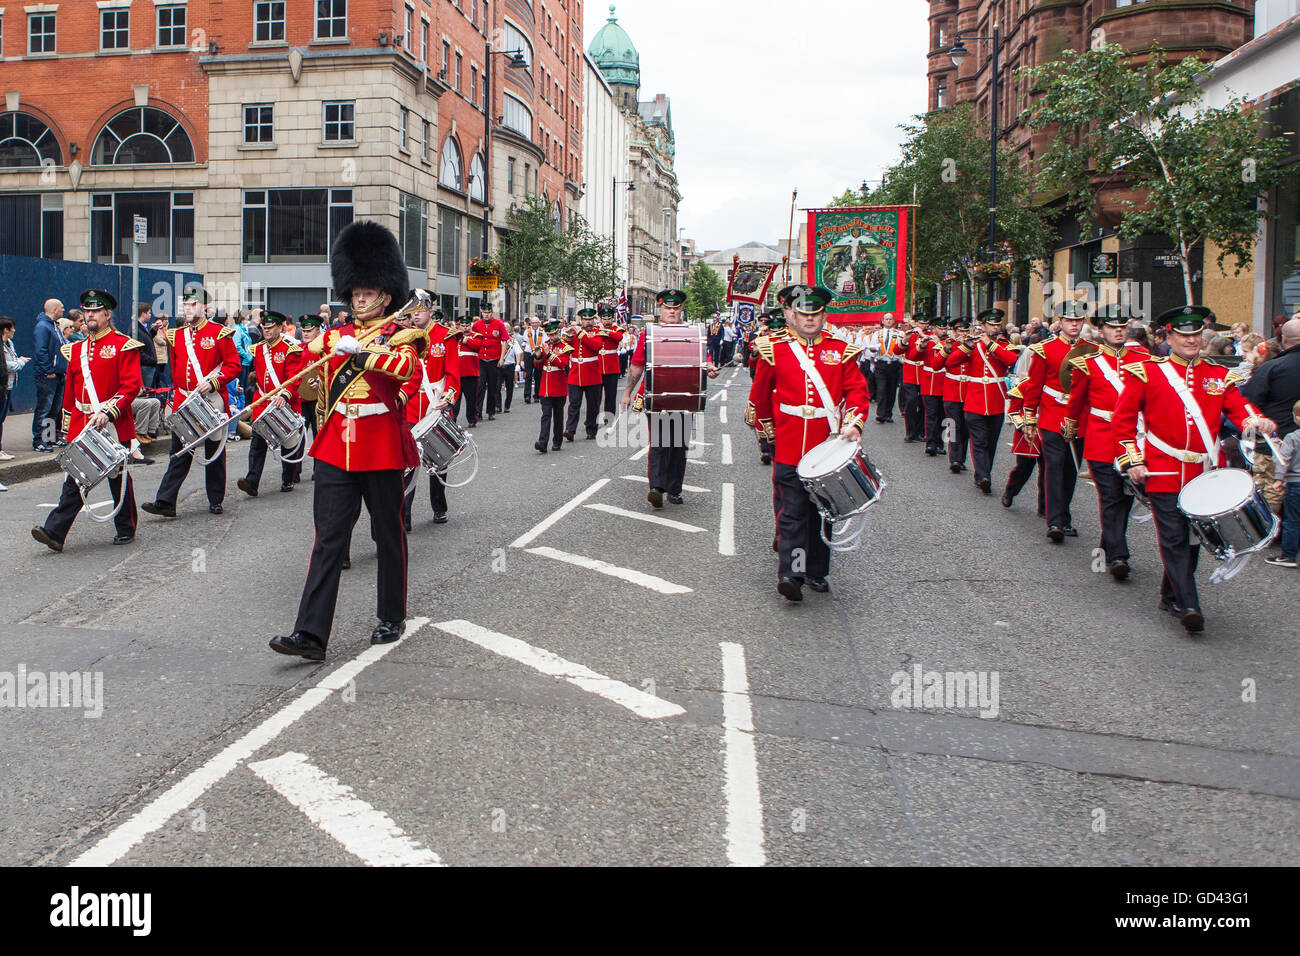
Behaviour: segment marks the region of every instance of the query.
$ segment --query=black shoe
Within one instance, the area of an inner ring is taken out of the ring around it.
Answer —
[[[352,565],[350,558],[350,556],[345,556],[342,563],[342,569],[345,570],[351,569]]]
[[[552,446],[552,450],[557,451],[562,450],[562,443],[557,443]]]
[[[1175,602],[1162,598],[1157,606],[1159,610],[1165,612],[1181,617],[1184,612],[1183,608]]]
[[[908,436],[904,437],[904,443],[913,443],[918,439]]]
[[[153,501],[155,502],[146,502],[140,505],[141,510],[151,514],[174,519],[177,515],[175,506]]]
[[[391,622],[382,620],[372,633],[370,640],[372,645],[393,643],[401,637],[404,625],[404,621]]]
[[[931,447],[927,447],[926,452],[927,456],[933,457],[937,456],[938,452],[936,448]]]
[[[134,541],[134,535],[116,535],[113,540],[113,545],[120,545],[130,543]]]
[[[35,540],[45,545],[53,551],[61,553],[63,550],[63,542],[53,538],[42,526],[37,526],[32,528],[31,534]]]
[[[1006,508],[1011,508],[1013,504],[1014,499],[1011,495],[1004,493],[1001,498],[1001,504]]]
[[[409,518],[403,517],[403,526],[406,533],[411,533],[412,529],[412,524]]]
[[[647,501],[655,508],[660,510],[663,506],[663,489],[653,488],[647,493]]]
[[[138,458],[132,456],[128,461],[132,465],[150,465],[154,464],[156,460],[152,458],[142,456]]]
[[[987,478],[983,479],[979,479],[976,484],[979,489],[984,495],[991,495],[991,480]]]
[[[1065,535],[1063,529],[1058,526],[1051,526],[1047,532],[1047,538],[1053,543],[1058,544],[1063,542]]]
[[[955,474],[959,474],[962,470],[962,466],[958,464],[954,463],[950,463],[950,472]]]
[[[534,443],[534,448],[541,453],[545,454],[547,451],[547,447],[542,441],[538,441]]]
[[[280,488],[280,492],[285,493],[294,491],[294,483],[282,483]]]
[[[886,421],[882,418],[877,417],[875,420],[877,424],[882,424]]]
[[[574,441],[575,432],[567,432],[567,431],[563,433],[563,438],[570,442]]]
[[[321,643],[313,636],[299,630],[288,636],[275,636],[269,643],[270,648],[279,653],[292,656],[298,656],[313,661],[323,661],[325,657],[325,650]]]
[[[470,422],[472,423],[468,423],[467,428],[472,429],[476,428],[477,426],[477,422]]]
[[[1190,633],[1196,633],[1204,630],[1204,618],[1200,610],[1195,608],[1189,608],[1184,611],[1180,618],[1180,622],[1185,629]]]
[[[1064,526],[1063,532],[1066,537],[1077,538],[1079,535],[1078,531],[1071,525]]]
[[[674,504],[683,504],[684,500],[683,495],[670,493],[667,496],[668,501]]]
[[[496,420],[496,416],[494,415],[489,415],[488,417],[488,421],[494,421]]]
[[[814,591],[820,593],[827,593],[830,589],[829,581],[825,578],[813,578],[806,581],[808,587]]]
[[[761,463],[765,465],[770,465],[772,461],[771,457],[768,453],[763,453],[760,457]]]
[[[240,478],[237,482],[237,488],[251,497],[257,497],[259,494],[258,486],[254,484],[247,478]]]
[[[586,440],[595,440],[598,436],[594,433],[586,434]]]
[[[218,503],[216,504],[210,504],[209,509],[210,514],[217,515],[221,515],[223,512],[223,508],[222,504]]]
[[[803,598],[801,582],[796,579],[786,577],[779,580],[777,587],[778,592],[788,600],[792,602],[801,602]]]
[[[1122,581],[1128,578],[1130,572],[1130,568],[1126,559],[1117,559],[1108,563],[1107,570],[1116,581]]]
[[[444,512],[435,512],[432,521],[436,524],[442,524],[447,522],[447,514]]]
[[[885,423],[894,423],[894,419],[891,418],[893,417],[889,417],[885,419]]]
[[[524,399],[524,404],[528,405],[532,404],[531,400],[529,399]]]

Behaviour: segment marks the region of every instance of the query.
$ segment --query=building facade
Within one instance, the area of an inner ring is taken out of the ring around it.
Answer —
[[[620,287],[628,276],[628,220],[631,196],[627,167],[630,145],[630,130],[627,118],[615,97],[614,91],[589,55],[584,55],[584,75],[583,168],[586,179],[578,210],[595,234],[612,240]]]

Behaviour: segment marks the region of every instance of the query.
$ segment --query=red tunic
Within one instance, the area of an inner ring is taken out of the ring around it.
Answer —
[[[115,426],[118,441],[127,445],[136,435],[131,405],[142,388],[139,356],[136,351],[142,347],[142,342],[109,327],[95,337],[63,345],[61,351],[68,364],[63,394],[62,419],[64,433],[70,442],[79,437],[95,410],[83,373],[83,358],[85,358],[100,406],[98,410],[106,414]]]
[[[580,331],[569,343],[573,350],[570,360],[569,384],[581,387],[601,384],[603,380],[600,355],[606,337],[594,331]],[[644,349],[641,355],[644,361]]]
[[[922,394],[929,396],[942,396],[944,388],[946,375],[944,370],[945,356],[940,346],[933,341],[928,341],[920,348],[921,362],[919,374]]]
[[[298,341],[282,338],[274,342],[263,342],[254,348],[254,374],[259,393],[266,394],[277,388],[269,369],[274,368],[275,376],[281,384],[298,373],[306,366],[306,354]],[[284,393],[294,412],[301,413],[301,400],[296,390],[291,388]],[[270,400],[263,407],[269,407]]]
[[[947,358],[948,371],[966,375],[966,394],[964,410],[974,414],[987,415],[1002,415],[1006,411],[1005,378],[1008,369],[1014,365],[1019,356],[1016,349],[1005,343],[994,343],[991,349],[977,341],[972,347],[960,343]]]
[[[1077,345],[1059,334],[1053,338],[1028,346],[1034,357],[1030,361],[1026,380],[1017,386],[1024,400],[1024,413],[1027,423],[1036,424],[1040,429],[1060,434],[1069,396],[1061,392],[1061,368],[1068,353]],[[1087,428],[1080,428],[1083,433]]]
[[[1081,432],[1085,435],[1084,460],[1111,463],[1116,456],[1116,445],[1112,427],[1113,415],[1121,391],[1131,374],[1123,366],[1145,359],[1147,354],[1136,355],[1123,347],[1117,352],[1108,346],[1100,345],[1099,351],[1085,356],[1077,356],[1070,360],[1074,372],[1061,432],[1071,436]],[[1080,427],[1083,421],[1087,422],[1086,430]]]
[[[568,370],[573,349],[569,346],[561,343],[553,346],[548,343],[535,349],[533,362],[537,368],[542,370],[539,395],[546,398],[565,398],[568,393]]]
[[[618,354],[618,345],[625,334],[625,330],[616,327],[603,330],[604,344],[600,351],[600,364],[602,375],[611,374],[618,374],[621,370]]]
[[[458,343],[458,367],[459,379],[479,376],[479,367],[480,353],[487,343],[485,338],[481,335],[470,333],[462,336]]]
[[[1036,458],[1042,454],[1041,439],[1036,442],[1030,442],[1024,432],[1025,421],[1022,413],[1023,405],[1023,399],[1017,390],[1013,389],[1008,395],[1007,410],[1007,415],[1014,428],[1011,448],[1014,455]]]
[[[944,378],[942,395],[944,403],[953,402],[964,405],[967,379],[966,375],[960,373],[948,372]],[[954,346],[948,345],[942,349],[945,363]]]
[[[224,408],[227,387],[240,373],[241,361],[232,337],[233,329],[205,319],[194,329],[185,326],[167,330],[166,337],[171,350],[171,373],[174,386],[169,407],[173,410],[204,380],[213,383],[213,390],[221,399]],[[199,371],[197,377],[189,357],[191,340]]]
[[[471,331],[482,338],[483,344],[478,357],[483,361],[498,361],[502,355],[503,343],[509,340],[510,334],[508,326],[499,318],[494,318],[487,322],[480,318],[472,324]]]
[[[775,441],[775,462],[795,466],[805,454],[830,436],[829,420],[825,415],[809,417],[823,410],[822,399],[793,352],[794,347],[802,350],[818,371],[832,400],[842,407],[842,426],[861,426],[867,416],[870,402],[865,379],[857,360],[862,348],[823,333],[809,343],[791,331],[779,340],[764,338],[756,342],[760,357],[750,395],[755,423],[764,436]],[[783,409],[800,408],[800,414]]]
[[[924,342],[924,338],[919,332],[915,331],[908,336],[905,350],[903,354],[902,384],[920,385],[920,368],[922,363],[920,349]]]
[[[424,385],[427,381],[432,388],[441,381],[444,399],[450,404],[454,404],[460,392],[460,359],[457,340],[459,334],[438,323],[433,323],[426,328],[429,338],[429,345],[422,360],[417,365],[415,372],[400,388],[400,393],[405,404],[405,420],[411,424],[418,422],[429,413],[431,405]]]

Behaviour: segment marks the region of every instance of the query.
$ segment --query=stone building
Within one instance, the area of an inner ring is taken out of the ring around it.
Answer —
[[[631,139],[628,119],[620,107],[614,91],[588,53],[584,58],[583,167],[585,178],[578,211],[596,234],[612,240],[620,285],[628,276],[627,225],[631,183],[626,171]]]

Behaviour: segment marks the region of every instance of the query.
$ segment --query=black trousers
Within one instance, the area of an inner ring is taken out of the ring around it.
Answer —
[[[259,433],[254,432],[250,442],[247,479],[255,487],[259,486],[261,476],[264,468],[269,446]],[[298,472],[298,466],[281,461],[281,476],[282,485],[291,484],[295,482]],[[296,457],[302,448],[290,452],[290,457]]]
[[[443,482],[433,475],[429,473],[428,478],[430,489],[430,503],[435,515],[445,515],[448,510],[446,491]],[[403,508],[403,518],[406,523],[411,523],[414,499],[421,475],[426,473],[424,467],[418,467],[419,474],[410,478],[410,486],[404,495]],[[441,475],[445,479],[445,472]]]
[[[540,397],[539,393],[542,371],[536,365],[534,361],[534,353],[527,351],[524,355],[524,401],[528,403]]]
[[[608,421],[612,423],[618,413],[617,406],[619,373],[604,373],[602,385],[603,389],[603,405]]]
[[[1088,466],[1097,490],[1102,534],[1100,543],[1108,562],[1119,560],[1127,561],[1130,556],[1126,535],[1129,517],[1134,498],[1124,492],[1122,477],[1110,461],[1089,461]]]
[[[647,475],[649,487],[680,495],[682,491],[690,443],[690,414],[683,412],[664,412],[648,414],[650,445],[647,457]]]
[[[502,409],[508,411],[512,403],[516,374],[516,366],[512,364],[500,366],[500,382],[501,386],[504,390],[504,402],[501,406]]]
[[[403,473],[401,469],[349,472],[323,461],[316,460],[313,507],[316,536],[294,630],[313,635],[326,645],[331,633],[344,557],[363,502],[369,512],[378,557],[377,616],[382,621],[402,621],[406,616],[407,545],[402,520],[403,496]]]
[[[931,450],[938,451],[941,445],[941,426],[943,415],[943,401],[941,395],[923,395],[925,433],[924,434],[927,451]]]
[[[918,440],[924,436],[924,408],[919,384],[904,383],[900,386],[902,410],[906,427],[906,437]]]
[[[970,437],[975,481],[991,480],[991,472],[997,449],[997,444],[1003,424],[1003,414],[983,415],[965,411],[966,426]]]
[[[71,477],[66,477],[62,487],[59,502],[46,518],[44,528],[51,537],[61,542],[65,541],[68,533],[83,504],[77,484]],[[127,499],[113,520],[117,536],[134,536],[138,521],[138,516],[131,475],[127,472],[125,492]],[[114,502],[120,501],[123,492],[121,475],[107,479]]]
[[[876,417],[892,421],[897,394],[901,378],[902,367],[900,362],[877,361],[876,365],[875,374],[876,385],[875,389]]]
[[[478,387],[476,403],[477,417],[481,418],[484,413],[485,396],[488,416],[495,416],[497,411],[500,392],[500,373],[501,369],[496,360],[480,360],[479,366]]]
[[[619,353],[620,365],[620,375],[626,374],[632,353],[631,351],[624,351]]]
[[[878,402],[878,394],[875,364],[865,360],[860,363],[860,367],[867,382],[870,402],[874,405]]]
[[[1043,452],[1047,517],[1047,526],[1064,528],[1072,526],[1071,504],[1077,480],[1076,456],[1082,457],[1083,440],[1079,439],[1069,442],[1056,432],[1040,429]]]
[[[824,578],[829,574],[831,553],[821,536],[823,531],[829,539],[831,532],[829,523],[823,521],[807,490],[798,478],[796,466],[779,463],[773,465],[773,500],[779,561],[778,577],[790,577],[799,580]]]
[[[1036,465],[1038,474],[1037,485],[1038,490],[1037,511],[1039,516],[1045,516],[1044,483],[1044,474],[1041,464],[1041,456],[1034,456],[1016,455],[1016,463],[1009,475],[1004,494],[1014,499],[1019,493],[1035,470]]]
[[[454,417],[458,418],[462,403],[464,401],[467,424],[476,425],[480,416],[477,399],[479,376],[473,376],[461,377],[461,391],[456,400],[454,410]]]
[[[558,450],[562,446],[564,427],[564,416],[566,397],[538,397],[541,405],[541,427],[538,441],[544,445],[549,441],[554,449]]]
[[[951,439],[947,444],[947,452],[950,464],[965,465],[967,458],[967,452],[970,438],[962,403],[944,400],[943,405],[945,417],[945,423],[951,420]]]
[[[307,447],[310,448],[318,433],[318,426],[316,416],[317,402],[302,400],[302,413],[311,435]],[[303,462],[299,462],[294,468],[294,483],[300,482],[305,461],[305,456]]]
[[[1187,518],[1177,507],[1178,494],[1170,492],[1148,492],[1164,571],[1161,585],[1161,598],[1167,602],[1176,604],[1187,610],[1200,608],[1194,576],[1199,557],[1199,543],[1193,538]]]
[[[564,432],[570,434],[576,434],[581,408],[584,398],[586,402],[585,431],[588,436],[595,436],[598,429],[597,421],[602,397],[603,383],[597,383],[586,386],[569,385],[569,409]]]
[[[181,487],[191,468],[195,451],[176,458],[171,458],[155,498],[156,502],[174,507]],[[215,505],[223,503],[226,480],[226,456],[224,448],[221,455],[213,462],[205,467],[205,483],[209,505]],[[220,440],[206,440],[204,444],[204,458],[210,458],[216,451]],[[180,437],[173,433],[171,441],[171,454],[175,455],[183,445]]]

